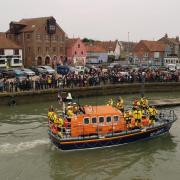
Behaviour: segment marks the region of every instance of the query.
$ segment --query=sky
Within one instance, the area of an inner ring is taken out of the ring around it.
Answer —
[[[166,32],[170,36],[174,37],[180,35],[180,23],[179,19],[180,15],[180,0],[27,0],[1,0],[0,13],[0,31],[3,32],[7,30],[11,21],[17,21],[23,18],[41,17],[48,16],[53,16],[56,18],[57,22],[70,38],[75,37],[87,38],[103,40],[113,40],[117,39],[121,41],[128,41],[128,31],[129,33],[129,40],[137,42],[140,40],[156,40],[162,37]]]

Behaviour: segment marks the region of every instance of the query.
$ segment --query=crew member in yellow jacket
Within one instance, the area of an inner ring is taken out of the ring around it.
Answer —
[[[149,103],[147,98],[143,97],[142,97],[140,101],[141,104],[141,108],[145,110],[146,109],[148,109]]]
[[[124,112],[124,100],[120,97],[119,97],[116,104],[116,108],[120,110],[122,112]]]
[[[127,129],[133,128],[132,127],[131,121],[132,115],[131,111],[125,111],[124,116],[125,121],[126,123]]]
[[[136,127],[140,127],[141,126],[142,118],[142,112],[139,108],[133,111],[133,117],[135,120],[135,125]]]
[[[149,116],[150,122],[151,125],[153,122],[153,125],[156,120],[156,115],[158,114],[157,110],[154,106],[150,106],[148,109]]]

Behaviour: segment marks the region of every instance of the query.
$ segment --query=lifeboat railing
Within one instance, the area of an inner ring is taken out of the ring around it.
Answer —
[[[173,122],[177,120],[177,117],[174,111],[175,110],[171,110],[167,109],[168,110],[161,110],[156,117],[158,120],[158,121],[162,122],[166,122],[164,121],[169,122]]]

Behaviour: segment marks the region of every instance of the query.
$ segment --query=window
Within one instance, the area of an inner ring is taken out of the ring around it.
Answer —
[[[19,55],[19,49],[15,49],[14,51],[14,55]]]
[[[114,116],[114,122],[120,121],[119,120],[119,116]]]
[[[31,34],[27,34],[26,36],[26,40],[27,38],[28,40],[31,38]]]
[[[39,53],[41,51],[41,47],[40,47],[37,48]]]
[[[82,50],[81,54],[83,55],[84,54]]]
[[[84,124],[89,124],[90,123],[89,118],[84,118]]]
[[[46,47],[46,52],[50,51],[49,50],[49,47]]]
[[[32,51],[31,50],[31,47],[28,47],[28,52]]]
[[[99,123],[104,123],[104,117],[99,117]]]
[[[62,47],[60,47],[60,54],[64,54],[64,48]]]
[[[48,41],[50,40],[49,35],[45,35],[45,40]]]
[[[53,52],[56,52],[56,47],[53,47]]]
[[[106,117],[106,122],[109,123],[111,122],[111,116],[107,116],[109,117]]]
[[[0,55],[4,55],[4,49],[0,49]]]
[[[176,60],[176,63],[178,63],[178,60]]]
[[[97,123],[97,118],[95,117],[92,118],[92,123],[95,124]]]
[[[58,41],[59,38],[57,34],[55,37],[56,37],[56,41]]]
[[[80,44],[78,44],[78,48],[80,48]]]
[[[37,40],[41,40],[41,35],[39,34],[37,34],[36,37]]]
[[[144,57],[148,57],[148,53],[146,52],[145,51]]]
[[[76,50],[75,52],[75,56],[77,54]]]
[[[6,63],[5,59],[0,59],[0,65],[4,65]]]
[[[19,64],[20,62],[20,60],[18,59],[14,59],[14,64]]]

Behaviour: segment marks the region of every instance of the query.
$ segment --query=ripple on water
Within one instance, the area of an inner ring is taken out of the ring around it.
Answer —
[[[17,153],[23,151],[29,150],[37,147],[38,146],[45,145],[50,143],[49,139],[41,139],[37,140],[30,141],[24,142],[22,142],[15,144],[8,143],[0,144],[0,153],[4,154],[8,154]]]

